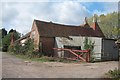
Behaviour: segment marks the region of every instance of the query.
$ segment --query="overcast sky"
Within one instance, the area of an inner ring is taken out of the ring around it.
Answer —
[[[68,24],[73,25],[79,25],[84,23],[84,17],[89,17],[93,15],[94,14],[99,14],[97,15],[110,13],[114,11],[118,11],[118,3],[116,2],[85,2],[67,1],[61,2],[2,2],[2,27],[6,28],[6,30],[15,29],[21,33],[25,33],[29,32],[32,26],[33,20],[36,19],[49,22],[52,21],[54,23]]]

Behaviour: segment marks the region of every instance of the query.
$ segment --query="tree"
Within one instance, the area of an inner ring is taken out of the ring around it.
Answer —
[[[5,28],[2,28],[1,32],[2,34],[2,38],[5,38],[3,37],[7,35],[7,30],[6,32]]]
[[[20,38],[20,33],[15,30],[11,31],[11,29],[8,34],[2,38],[2,44],[4,48],[4,44],[6,46],[10,46],[11,38],[12,31],[14,34],[14,41]]]
[[[118,24],[118,12],[112,12],[114,13],[109,13],[105,15],[104,14],[98,15],[100,16],[96,15],[98,17],[97,20],[98,18],[98,23],[100,27],[106,38],[108,38],[117,39],[120,35],[120,26]],[[92,25],[93,21],[93,16],[88,19],[90,25]]]
[[[16,31],[12,29],[8,32],[10,33]]]
[[[101,18],[100,16],[100,21],[102,22],[99,23],[102,28],[103,32],[107,38],[117,38],[117,33],[116,35],[114,34],[116,31],[115,27],[118,27],[118,13],[116,12],[112,12],[114,13],[110,13],[105,16],[107,17]]]

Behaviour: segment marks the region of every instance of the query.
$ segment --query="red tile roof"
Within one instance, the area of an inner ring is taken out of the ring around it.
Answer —
[[[22,40],[30,37],[31,32],[29,32],[23,36],[14,42],[21,41]]]
[[[100,36],[106,37],[104,35],[97,22],[94,22],[92,26],[92,27],[94,31],[96,35],[97,33],[97,36],[102,37]]]
[[[100,31],[96,32],[94,32],[96,31],[92,29],[94,28],[92,28],[87,24],[82,25],[84,26],[78,26],[66,25],[49,22],[47,22],[36,20],[34,20],[35,23],[38,29],[38,31],[40,35],[40,36],[49,37],[60,37],[75,36],[84,36],[99,37],[105,37],[100,33],[101,34],[97,33]]]

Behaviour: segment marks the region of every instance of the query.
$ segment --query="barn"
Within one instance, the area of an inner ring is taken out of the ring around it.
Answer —
[[[96,59],[102,60],[115,60],[117,59],[117,53],[118,49],[115,49],[108,47],[111,46],[113,47],[114,43],[114,40],[105,39],[105,37],[99,26],[97,22],[97,19],[94,18],[93,26],[92,24],[91,27],[88,23],[86,17],[85,19],[85,23],[81,25],[76,26],[74,25],[67,25],[50,22],[47,22],[38,20],[34,20],[32,26],[31,30],[29,34],[29,36],[28,36],[28,33],[27,36],[30,37],[32,39],[34,39],[35,49],[40,52],[47,56],[51,56],[60,57],[58,52],[52,49],[56,47],[64,46],[63,48],[67,47],[72,46],[78,49],[82,49],[83,41],[84,38],[87,37],[91,38],[91,39],[96,41],[96,45],[98,44],[100,45],[95,47],[97,51],[96,52]],[[111,53],[109,50],[109,48],[113,50]],[[104,56],[108,56],[105,58],[101,57],[102,55]],[[114,59],[113,58],[112,56],[112,58],[109,57],[114,55],[115,56]],[[22,37],[21,40],[23,40]],[[62,42],[59,41],[61,40]],[[61,52],[60,55],[62,54]],[[110,59],[109,59],[107,58],[111,58]],[[72,44],[69,44],[70,43]],[[99,44],[100,43],[102,44]],[[107,45],[108,44],[110,45]]]

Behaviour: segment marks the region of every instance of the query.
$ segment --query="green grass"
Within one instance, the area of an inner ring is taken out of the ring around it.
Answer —
[[[69,59],[61,58],[51,57],[43,56],[39,58],[30,58],[25,55],[16,54],[10,53],[10,54],[15,56],[21,59],[26,60],[32,61],[43,62],[57,62],[70,63],[76,63],[80,61],[67,60]]]
[[[57,62],[70,63],[74,63],[78,61],[76,61],[68,60],[64,58],[58,58],[52,57],[42,56],[44,57],[36,58],[31,58],[32,61],[36,61],[45,62]]]
[[[113,80],[120,80],[120,70],[119,69],[115,69],[113,70],[109,70],[106,74],[109,78],[113,78]]]
[[[14,54],[16,57],[27,60],[30,60],[30,58],[29,58],[25,55],[16,55]]]

